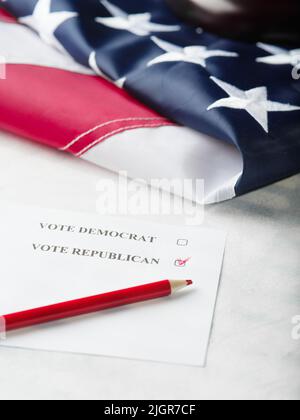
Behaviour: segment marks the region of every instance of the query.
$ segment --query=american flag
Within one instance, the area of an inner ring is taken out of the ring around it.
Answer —
[[[250,191],[300,172],[300,92],[299,81],[292,77],[292,69],[300,65],[300,49],[291,49],[259,43],[253,44],[224,39],[184,23],[174,16],[163,0],[7,0],[1,4],[11,16],[2,14],[0,48],[0,54],[8,61],[7,80],[0,82],[0,124],[3,128],[76,155],[113,170],[128,170],[130,176],[149,177],[205,178],[207,202],[221,201]]]

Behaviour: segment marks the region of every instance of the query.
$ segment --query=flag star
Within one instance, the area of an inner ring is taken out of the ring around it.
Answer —
[[[108,27],[119,30],[126,30],[138,36],[147,36],[154,32],[171,32],[178,31],[182,28],[180,26],[168,25],[164,25],[151,22],[152,17],[150,13],[132,14],[128,14],[118,7],[106,0],[99,0],[111,14],[114,17],[100,17],[96,18],[96,22],[100,23]]]
[[[250,90],[244,91],[236,87],[214,77],[210,77],[214,82],[230,96],[219,100],[207,108],[209,111],[213,109],[222,107],[246,111],[258,122],[267,133],[269,132],[268,115],[269,112],[281,112],[300,111],[300,107],[271,101],[268,100],[268,92],[266,87],[258,87]]]
[[[184,62],[196,64],[206,68],[206,60],[212,57],[238,57],[238,54],[236,53],[220,50],[209,50],[204,46],[189,46],[184,48],[168,42],[162,40],[156,37],[152,37],[153,42],[160,48],[166,52],[148,63],[148,67],[161,63],[168,62]]]
[[[38,0],[34,9],[32,15],[27,16],[19,18],[19,22],[24,24],[30,27],[38,33],[42,40],[48,44],[56,47],[61,50],[63,49],[61,45],[58,41],[55,36],[55,32],[58,27],[67,20],[78,16],[78,14],[74,12],[63,11],[61,12],[51,12],[51,0]]]
[[[271,54],[270,56],[263,57],[257,58],[256,62],[263,63],[273,65],[287,65],[298,66],[300,63],[300,49],[287,50],[279,47],[261,43],[258,43],[257,46],[262,49]]]

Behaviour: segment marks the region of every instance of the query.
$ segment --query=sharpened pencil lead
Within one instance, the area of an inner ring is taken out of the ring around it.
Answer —
[[[187,287],[192,285],[193,283],[193,281],[191,280],[170,280],[171,288],[172,289],[172,293],[174,293]]]

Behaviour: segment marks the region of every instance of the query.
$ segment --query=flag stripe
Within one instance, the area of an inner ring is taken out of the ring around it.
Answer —
[[[82,75],[57,69],[40,67],[28,65],[11,65],[7,65],[7,80],[0,82],[0,111],[1,115],[0,126],[6,129],[59,149],[65,149],[76,155],[89,148],[91,144],[96,144],[101,139],[110,137],[116,130],[121,131],[139,125],[145,127],[155,127],[172,123],[131,98],[127,93],[119,89],[110,83],[95,76]],[[97,130],[92,128],[98,126]]]
[[[140,129],[145,128],[154,128],[166,126],[172,126],[173,124],[169,121],[166,120],[165,122],[159,121],[154,122],[150,123],[149,120],[145,120],[143,124],[141,123],[137,125],[126,125],[102,135],[102,136],[91,143],[82,148],[79,152],[75,153],[76,155],[80,157],[81,156],[93,147],[97,145],[107,139],[111,137],[121,133],[125,131]]]
[[[126,123],[128,129],[134,127],[134,124],[140,123],[141,126],[153,125],[156,126],[163,123],[164,124],[172,125],[174,124],[162,117],[154,117],[150,118],[142,117],[131,117],[127,118],[124,118],[107,121],[95,127],[80,135],[73,140],[65,146],[59,149],[63,151],[68,150],[74,150],[74,146],[79,147],[82,143],[87,141],[92,136],[98,136],[100,142],[104,136],[109,137],[116,129],[118,130],[121,128],[115,128],[122,124]],[[108,128],[111,132],[105,132]],[[124,126],[122,129],[126,129]]]

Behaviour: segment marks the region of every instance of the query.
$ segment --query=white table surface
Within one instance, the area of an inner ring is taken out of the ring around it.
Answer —
[[[300,400],[300,341],[292,341],[292,317],[300,313],[300,193],[300,175],[235,200],[206,208],[206,221],[229,232],[221,285],[206,369],[96,357],[5,348],[0,348],[0,399],[295,399]],[[11,202],[53,208],[95,212],[97,195],[96,184],[100,177],[114,177],[108,172],[64,154],[41,147],[6,134],[0,134],[0,198]],[[169,223],[175,220],[164,219]]]

